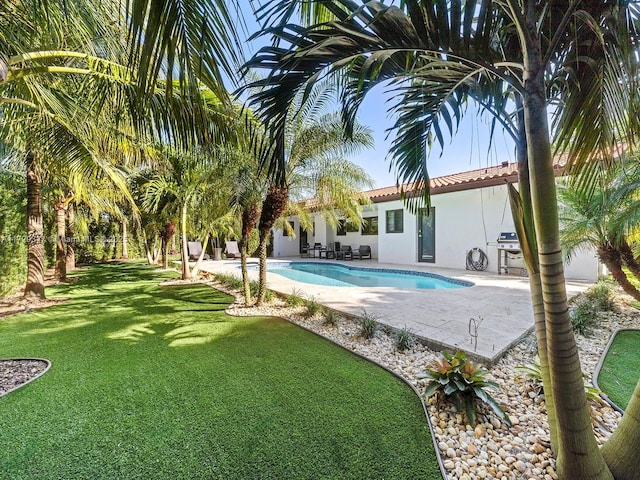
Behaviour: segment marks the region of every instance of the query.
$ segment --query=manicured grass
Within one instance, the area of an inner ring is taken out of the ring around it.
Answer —
[[[385,371],[283,320],[271,318],[234,318],[223,313],[231,297],[204,286],[158,287],[162,276],[138,263],[98,265],[82,272],[81,281],[49,291],[48,295],[72,296],[72,301],[49,309],[0,320],[0,354],[1,358],[27,356],[49,358],[53,365],[48,373],[29,385],[0,399],[0,478],[23,479],[373,479],[441,479],[420,401],[406,385]]]
[[[626,408],[640,376],[640,358],[638,354],[640,347],[640,331],[620,331],[616,335],[606,356],[601,370],[598,377],[598,385],[608,397],[622,409]]]

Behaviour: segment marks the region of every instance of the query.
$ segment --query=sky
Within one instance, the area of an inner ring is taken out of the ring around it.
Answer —
[[[445,136],[445,146],[442,151],[437,146],[432,149],[428,159],[428,171],[431,178],[500,164],[504,161],[514,162],[515,158],[513,142],[497,127],[494,133],[493,143],[489,141],[490,129],[488,116],[479,117],[471,104],[455,135],[450,139]],[[359,110],[358,121],[372,130],[375,142],[374,148],[352,156],[350,160],[366,169],[375,182],[375,189],[397,184],[395,172],[390,170],[389,147],[393,139],[387,135],[387,131],[393,124],[394,119],[387,116],[388,98],[384,86],[379,86],[369,93]],[[250,7],[249,0],[241,0],[242,13],[251,33],[258,29]],[[265,41],[247,43],[247,58],[257,51]]]

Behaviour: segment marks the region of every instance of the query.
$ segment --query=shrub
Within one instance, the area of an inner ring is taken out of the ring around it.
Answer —
[[[250,292],[253,298],[256,298],[259,292],[259,288],[260,284],[258,280],[252,280],[254,281],[250,281]],[[272,300],[273,294],[271,290],[265,288],[265,292],[264,301],[268,303]]]
[[[592,303],[597,311],[611,311],[614,309],[613,294],[611,283],[607,281],[600,280],[584,292],[584,297]]]
[[[539,393],[543,392],[543,382],[539,356],[536,355],[533,363],[525,365],[516,366],[515,370],[525,374],[532,384],[535,390]],[[584,384],[585,392],[588,399],[598,402],[602,401],[601,395],[604,393],[602,391],[587,383]],[[584,375],[585,380],[588,378]]]
[[[299,289],[293,288],[291,293],[286,297],[285,301],[288,306],[290,306],[294,307],[303,305],[305,301],[302,295],[302,293]]]
[[[447,398],[452,400],[457,411],[460,412],[464,411],[468,421],[471,425],[475,425],[477,416],[476,405],[476,400],[481,400],[491,408],[497,416],[510,426],[511,422],[508,416],[493,397],[486,392],[485,388],[499,388],[496,383],[485,379],[488,371],[468,360],[465,352],[459,351],[453,356],[443,351],[441,359],[435,359],[431,366],[417,378],[428,378],[432,380],[427,386],[424,394],[427,398],[439,392]]]
[[[215,276],[216,280],[225,285],[231,289],[237,290],[243,287],[243,280],[232,275],[226,274],[216,274]]]
[[[317,302],[315,298],[311,297],[310,299],[305,302],[305,310],[303,313],[303,317],[307,319],[314,317],[315,315],[319,313],[323,310],[323,306]]]
[[[369,314],[365,311],[363,311],[363,314],[359,321],[360,331],[360,336],[366,339],[370,339],[373,338],[379,327],[377,318],[373,315]]]
[[[535,355],[534,362],[526,365],[515,366],[515,370],[522,373],[530,380],[533,385],[534,390],[535,390],[539,393],[543,391],[543,382],[541,369],[539,356]]]
[[[395,346],[398,351],[404,351],[410,349],[415,343],[416,338],[412,330],[405,327],[394,334],[394,342]]]
[[[339,323],[340,317],[340,316],[336,311],[329,309],[325,309],[324,314],[324,324],[326,325],[335,326]]]
[[[570,313],[572,326],[574,331],[586,337],[590,332],[597,318],[598,311],[593,302],[586,297],[582,297],[576,301],[573,308]]]

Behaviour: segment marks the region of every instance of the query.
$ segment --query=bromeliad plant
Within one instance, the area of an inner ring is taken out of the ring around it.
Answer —
[[[439,392],[453,401],[455,407],[458,412],[464,411],[468,421],[471,425],[475,425],[477,416],[476,405],[476,399],[481,400],[487,404],[501,420],[511,426],[511,422],[508,416],[493,397],[486,392],[484,388],[498,388],[497,383],[485,379],[488,372],[467,358],[466,353],[459,350],[454,356],[442,351],[442,357],[433,361],[430,368],[417,377],[432,379],[425,391],[425,397],[430,397]]]

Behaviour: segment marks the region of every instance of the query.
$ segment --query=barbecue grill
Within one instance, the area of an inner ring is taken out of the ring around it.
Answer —
[[[521,273],[526,272],[523,265],[521,248],[516,232],[501,232],[497,240],[498,258],[498,274],[509,274],[509,268],[517,268]]]

